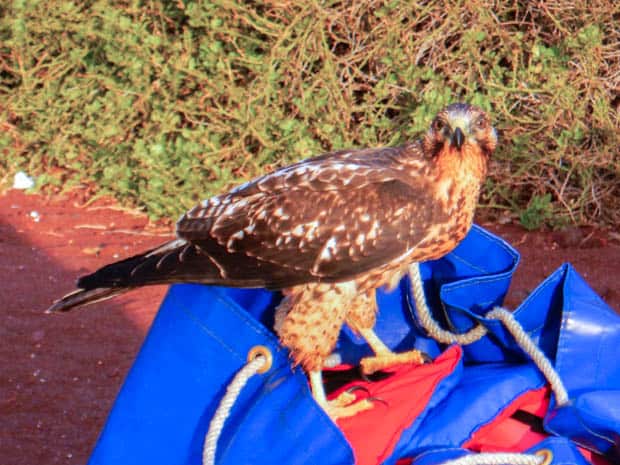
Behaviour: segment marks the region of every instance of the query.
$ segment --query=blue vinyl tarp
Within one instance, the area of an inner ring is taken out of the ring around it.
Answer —
[[[274,309],[282,296],[262,289],[244,290],[189,284],[172,285],[119,394],[90,460],[90,465],[135,464],[199,464],[209,422],[232,377],[242,368],[252,347],[262,344],[271,350],[275,360],[269,372],[251,378],[234,405],[218,443],[217,464],[354,464],[354,454],[341,431],[313,400],[303,371],[291,368],[287,350],[281,347],[272,329]],[[492,421],[508,404],[525,392],[546,386],[546,380],[499,322],[483,317],[491,308],[502,304],[520,255],[501,239],[474,225],[466,239],[447,257],[421,265],[427,299],[434,318],[451,331],[464,332],[480,322],[490,329],[486,337],[464,348],[458,370],[437,387],[423,412],[404,429],[390,456],[383,461],[392,464],[401,458],[408,458],[415,464],[434,464],[470,452],[462,448],[475,431]],[[578,446],[618,463],[620,444],[620,319],[592,290],[571,265],[565,264],[548,277],[514,312],[514,316],[552,362],[569,392],[570,404],[558,408],[552,398],[542,424],[547,438],[531,450],[546,448],[554,451],[554,463],[588,463],[577,450]],[[379,292],[377,334],[396,351],[418,348],[435,357],[447,348],[427,336],[416,319],[410,285],[406,277],[392,293]],[[336,349],[344,363],[355,364],[370,351],[363,341],[345,327]]]

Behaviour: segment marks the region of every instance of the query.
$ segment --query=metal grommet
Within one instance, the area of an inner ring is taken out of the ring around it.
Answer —
[[[551,450],[544,448],[546,449],[541,449],[535,452],[535,455],[542,457],[542,462],[538,465],[550,465],[553,458],[553,454]]]
[[[261,345],[254,346],[248,353],[247,360],[249,363],[260,356],[265,357],[265,364],[256,372],[261,374],[267,372],[271,368],[273,361],[272,353],[268,347]]]

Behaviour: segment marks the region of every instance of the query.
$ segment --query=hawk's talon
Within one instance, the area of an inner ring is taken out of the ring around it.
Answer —
[[[322,404],[320,404],[330,417],[334,421],[340,418],[344,418],[356,415],[358,413],[370,409],[374,407],[373,403],[370,398],[366,398],[359,400],[353,392],[360,390],[367,392],[369,391],[363,386],[352,386],[352,387],[340,393],[337,397]]]
[[[363,411],[371,409],[374,407],[373,402],[367,399],[364,399],[357,401],[350,402],[345,405],[339,405],[342,394],[332,401],[328,401],[327,405],[323,407],[332,420],[336,420],[340,418],[344,418],[353,416]]]
[[[367,394],[371,393],[370,392],[366,387],[358,385],[356,385],[347,389],[345,392],[349,393],[353,393],[357,391],[363,391]]]
[[[387,407],[389,407],[389,406],[388,402],[381,398],[372,396],[365,399],[366,400],[373,402],[378,402],[383,404]]]
[[[421,356],[425,364],[433,363],[434,361],[434,360],[430,355],[425,352],[420,351]]]
[[[358,398],[353,393],[346,390],[341,393],[335,398],[327,402],[329,403],[327,404],[339,407],[345,407],[355,402]]]

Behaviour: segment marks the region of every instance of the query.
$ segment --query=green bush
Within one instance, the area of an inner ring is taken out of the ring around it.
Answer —
[[[421,134],[439,108],[453,101],[470,101],[489,110],[501,134],[501,143],[482,197],[482,213],[491,218],[501,213],[531,219],[532,208],[546,198],[541,224],[620,222],[620,29],[620,5],[617,1],[487,2],[331,2],[139,1],[109,1],[16,0],[0,8],[0,166],[9,174],[20,168],[38,176],[39,186],[71,186],[86,182],[95,184],[98,193],[111,193],[124,203],[143,207],[152,216],[175,216],[197,200],[289,162],[332,149],[397,144]]]

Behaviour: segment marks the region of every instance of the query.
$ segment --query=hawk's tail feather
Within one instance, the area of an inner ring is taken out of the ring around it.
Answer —
[[[88,275],[79,278],[77,284],[78,290],[74,291],[53,304],[47,311],[52,312],[64,312],[73,308],[101,301],[140,286],[176,282],[191,281],[198,277],[216,282],[220,272],[213,266],[209,267],[202,263],[193,263],[194,256],[186,241],[177,239],[149,251],[105,266]]]
[[[79,289],[71,293],[66,295],[59,300],[53,303],[46,311],[46,313],[61,312],[65,312],[77,307],[92,304],[115,296],[129,290],[129,288],[95,288],[93,289]]]
[[[179,256],[187,244],[184,240],[174,240],[154,249],[105,266],[88,275],[80,277],[76,286],[84,290],[104,287],[111,288],[122,288],[164,283],[169,282],[171,276],[178,272]]]

